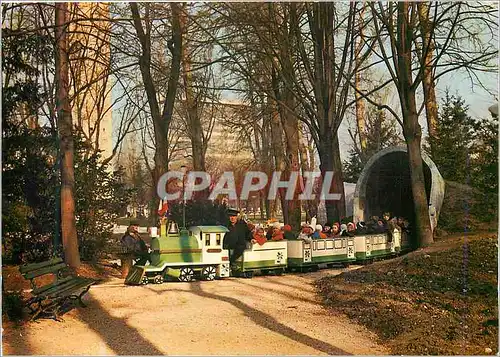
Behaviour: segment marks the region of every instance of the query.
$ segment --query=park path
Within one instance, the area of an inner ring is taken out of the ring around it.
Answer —
[[[123,286],[123,280],[115,279],[91,288],[85,299],[89,306],[72,310],[65,314],[63,323],[46,320],[16,328],[9,327],[3,331],[3,354],[35,355],[306,355],[389,354],[389,350],[376,343],[376,337],[364,328],[351,322],[342,315],[334,315],[322,307],[313,285],[314,280],[322,276],[341,273],[341,269],[326,269],[313,273],[255,277],[251,279],[227,279],[210,282],[170,283],[142,286]]]

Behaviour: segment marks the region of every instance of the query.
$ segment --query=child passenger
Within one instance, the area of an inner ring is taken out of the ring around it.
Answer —
[[[257,227],[253,235],[252,243],[254,244],[257,243],[260,245],[262,245],[267,241],[264,230],[262,227]]]
[[[340,224],[337,222],[335,222],[332,227],[332,237],[335,238],[340,237],[341,235],[340,228]]]
[[[283,234],[283,233],[279,227],[279,225],[277,226],[273,226],[272,231],[271,239],[272,241],[276,241],[283,240],[284,239]]]
[[[316,229],[312,236],[313,239],[325,239],[326,237],[326,236],[322,231],[322,226],[320,225],[316,225]]]
[[[283,227],[283,235],[284,239],[291,240],[297,239],[294,233],[292,231],[292,227],[288,224]]]
[[[347,230],[342,233],[342,236],[347,236],[351,237],[355,236],[356,232],[356,229],[354,223],[350,222],[347,225]]]
[[[307,224],[306,224],[302,226],[302,229],[299,235],[298,234],[298,239],[299,239],[303,240],[307,242],[311,241],[311,237],[313,233],[312,227]]]

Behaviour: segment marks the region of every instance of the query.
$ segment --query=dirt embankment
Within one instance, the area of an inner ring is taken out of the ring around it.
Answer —
[[[398,355],[403,354],[495,354],[498,349],[497,258],[498,242],[496,234],[484,233],[471,235],[457,234],[426,248],[392,260],[381,261],[357,270],[347,272],[338,276],[324,278],[317,281],[317,286],[324,298],[324,303],[335,313],[344,313],[353,320],[364,325],[377,334],[381,341],[391,349],[392,354]]]

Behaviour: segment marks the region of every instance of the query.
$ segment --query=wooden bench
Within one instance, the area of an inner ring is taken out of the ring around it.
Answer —
[[[32,316],[31,320],[35,319],[42,313],[47,313],[54,317],[55,321],[59,321],[58,316],[63,305],[70,300],[73,301],[77,300],[82,307],[86,306],[82,301],[82,297],[97,280],[73,275],[67,264],[65,264],[62,258],[55,258],[45,262],[21,265],[19,269],[24,278],[30,280],[32,289],[32,297],[25,303],[31,311]],[[52,282],[44,285],[37,284],[35,279],[52,274],[55,278]]]

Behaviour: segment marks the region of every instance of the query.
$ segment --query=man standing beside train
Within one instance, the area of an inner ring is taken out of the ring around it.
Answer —
[[[252,237],[252,233],[245,222],[243,220],[239,220],[238,217],[239,212],[235,209],[229,208],[228,211],[229,223],[228,227],[229,231],[224,236],[223,249],[229,249],[230,253],[230,261],[231,267],[234,267],[235,261],[242,256],[247,244],[251,241]]]

